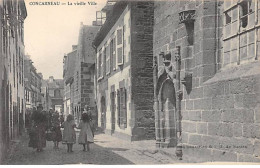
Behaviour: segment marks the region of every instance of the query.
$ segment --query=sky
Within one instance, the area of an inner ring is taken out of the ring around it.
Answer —
[[[60,0],[58,1],[50,0],[47,2],[55,2],[66,3],[66,5],[61,5],[57,6],[53,5],[31,5],[37,2],[43,2],[48,0],[25,0],[27,11],[27,17],[24,22],[25,53],[26,55],[30,55],[30,57],[34,63],[33,63],[36,68],[38,73],[42,73],[44,79],[48,79],[50,76],[54,76],[55,79],[63,79],[63,60],[64,54],[68,53],[72,51],[72,45],[77,44],[80,25],[80,21],[81,22],[86,25],[92,25],[92,21],[96,20],[96,11],[100,10],[105,6],[106,0]],[[84,2],[86,5],[75,5],[74,2]],[[89,5],[88,2],[95,2],[97,5]],[[68,6],[68,2],[73,4]]]

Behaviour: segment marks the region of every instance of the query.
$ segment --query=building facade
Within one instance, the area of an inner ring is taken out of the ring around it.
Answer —
[[[81,23],[77,48],[77,54],[75,62],[75,68],[73,73],[74,77],[72,87],[72,93],[73,97],[71,103],[72,104],[71,108],[73,112],[76,122],[79,123],[81,116],[82,113],[86,105],[90,107],[92,114],[94,118],[96,117],[94,91],[94,75],[95,67],[94,69],[95,59],[95,50],[92,46],[92,43],[100,27],[95,24],[91,25],[93,26],[84,25]]]
[[[75,66],[75,62],[77,55],[77,45],[73,45],[72,48],[72,52],[71,52],[64,56],[63,65],[63,71],[64,89],[64,100],[63,98],[64,105],[64,115],[66,116],[70,114],[72,114],[74,115],[72,111],[73,109],[73,92],[74,86],[73,88]]]
[[[179,1],[156,1],[154,13],[154,36],[153,40],[154,70],[154,103],[156,134],[156,142],[158,147],[176,147],[176,155],[185,159],[198,162],[205,161],[259,162],[260,140],[259,127],[259,100],[259,77],[260,33],[259,27],[260,23],[260,2],[251,0],[229,1]]]
[[[93,43],[96,48],[97,53],[96,64],[97,77],[96,96],[99,125],[105,132],[123,139],[129,140],[154,139],[154,124],[153,101],[152,61],[153,57],[152,53],[153,49],[153,2],[130,2],[122,1],[114,4],[111,10],[107,11],[106,17],[106,21],[97,35]]]
[[[24,73],[25,91],[25,96],[26,110],[31,112],[33,108],[35,108],[40,104],[42,104],[42,96],[41,92],[42,84],[43,77],[41,73],[37,73],[37,70],[33,64],[32,60],[31,60],[29,55],[27,55],[25,56],[24,65],[25,65],[24,69]]]
[[[41,92],[42,98],[41,102],[43,107],[43,110],[48,111],[51,109],[51,99],[49,95],[49,91],[48,84],[46,80],[42,79],[41,84],[42,82],[41,88]]]
[[[9,145],[10,140],[16,139],[24,126],[25,113],[24,86],[24,78],[23,74],[24,62],[24,35],[23,26],[24,20],[27,15],[25,4],[23,0],[2,0],[0,3],[0,16],[1,20],[0,37],[0,76],[1,81],[0,88],[1,86],[0,95],[1,99],[0,104],[0,114],[1,124],[0,129],[1,133],[0,148],[0,158],[2,162]]]
[[[64,90],[63,79],[54,79],[54,77],[52,76],[50,76],[49,79],[45,80],[47,82],[49,95],[50,101],[50,109],[51,109],[59,113],[59,115],[63,115],[64,112],[63,101]]]

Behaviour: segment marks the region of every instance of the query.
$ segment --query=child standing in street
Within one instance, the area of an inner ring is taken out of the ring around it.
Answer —
[[[63,136],[63,143],[66,143],[67,145],[67,152],[69,153],[73,152],[72,149],[73,145],[76,141],[76,134],[74,129],[76,126],[75,124],[73,115],[69,114],[67,117],[67,119],[62,125],[63,129],[64,127]]]
[[[91,129],[91,125],[90,121],[91,123],[90,117],[87,113],[83,113],[81,119],[81,121],[78,127],[79,130],[80,128],[79,140],[78,138],[78,143],[83,145],[83,151],[86,151],[86,144],[87,146],[87,151],[91,150],[89,148],[89,143],[93,143],[93,133]]]

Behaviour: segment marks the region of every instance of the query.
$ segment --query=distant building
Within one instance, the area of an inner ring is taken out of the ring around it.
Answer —
[[[93,117],[97,116],[95,109],[96,105],[95,104],[94,90],[95,58],[95,50],[92,46],[92,43],[100,27],[101,26],[90,26],[81,24],[80,30],[79,33],[79,37],[77,47],[77,56],[75,62],[75,67],[73,75],[73,82],[72,87],[73,89],[71,95],[73,95],[73,98],[71,98],[71,102],[72,106],[71,107],[77,123],[78,122],[79,122],[82,113],[86,105],[90,107],[92,111]]]
[[[153,11],[154,7],[153,2],[135,1],[119,1],[109,7],[105,6],[104,9],[106,12],[106,21],[98,33],[93,43],[97,50],[96,61],[97,80],[96,87],[96,97],[98,113],[98,125],[108,134],[128,140],[155,139],[154,129],[153,94],[152,68],[153,64]]]
[[[11,140],[16,140],[24,127],[25,113],[24,86],[24,24],[24,20],[27,16],[27,12],[24,0],[0,0],[0,16],[1,20],[0,25],[0,86],[0,120],[1,124],[0,129],[0,163],[3,160],[9,147]]]
[[[34,108],[32,107],[36,108],[39,104],[42,104],[42,94],[41,96],[42,79],[43,77],[41,73],[37,73],[37,71],[29,55],[28,54],[25,58],[24,62],[25,68],[24,66],[24,71],[25,89],[25,94],[26,108],[27,112],[28,110],[30,111]]]
[[[43,110],[49,111],[51,108],[51,99],[49,94],[49,90],[47,81],[42,79],[41,93],[42,97],[42,101],[41,101],[43,108]]]
[[[74,78],[74,71],[76,67],[75,68],[75,63],[77,55],[77,45],[73,45],[72,48],[72,52],[71,52],[64,56],[63,63],[63,72],[64,90],[63,102],[64,104],[64,115],[66,116],[69,114],[73,114],[74,116],[73,109],[73,96],[74,84],[73,86]]]
[[[63,100],[64,90],[63,79],[54,79],[54,77],[52,76],[50,76],[49,79],[45,80],[47,82],[49,94],[50,100],[50,108],[55,111],[56,111],[61,115],[63,115]]]

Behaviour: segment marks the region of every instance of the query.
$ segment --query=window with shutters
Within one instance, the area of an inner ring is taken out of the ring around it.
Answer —
[[[125,54],[126,48],[126,39],[128,39],[124,36],[126,36],[126,25],[124,25],[123,28],[123,55],[124,59],[123,57],[124,61],[126,61],[125,56],[127,55]]]
[[[253,60],[257,58],[257,41],[256,37],[257,31],[257,24],[259,28],[259,21],[256,20],[258,13],[260,12],[259,7],[259,1],[251,0],[231,0],[229,1],[224,1],[224,35],[223,42],[224,40],[223,51],[223,58],[220,59],[223,66],[226,66],[232,64],[240,64],[241,61],[246,62],[249,60]],[[257,10],[258,12],[254,12]]]
[[[110,45],[110,49],[111,63],[111,68],[112,70],[116,70],[116,38],[115,37],[111,40]]]
[[[127,128],[127,109],[126,105],[127,101],[126,94],[126,90],[125,88],[121,88],[117,90],[117,96],[118,112],[118,124],[120,128]]]
[[[101,78],[102,76],[102,72],[101,74],[102,70],[102,55],[100,50],[98,58],[98,78]]]
[[[106,74],[106,47],[103,52],[102,65],[102,76],[103,78]]]
[[[110,105],[111,109],[111,121],[112,127],[111,125],[112,130],[115,130],[115,114],[116,110],[115,97],[116,96],[115,92],[111,92],[110,94],[111,106]]]
[[[107,76],[110,72],[110,45],[107,46],[105,52],[106,50],[106,74]]]
[[[123,47],[123,40],[124,42],[123,37],[123,28],[121,28],[117,30],[117,61],[118,65],[123,65],[123,60],[124,62],[123,57],[124,59],[123,52],[124,54]]]

